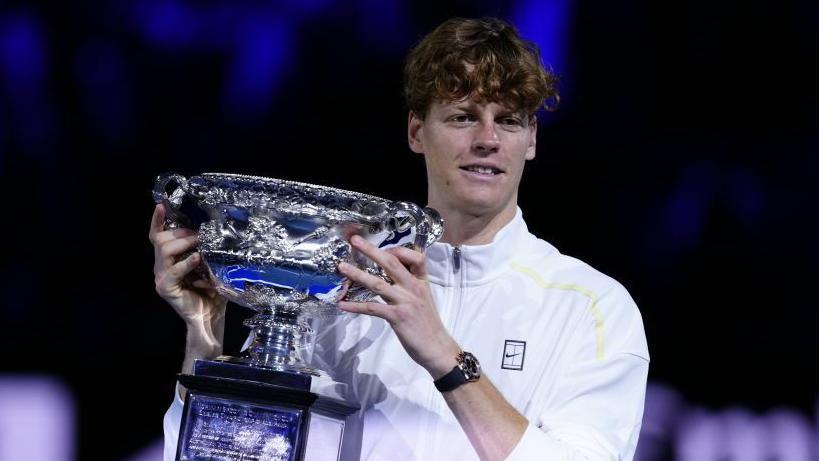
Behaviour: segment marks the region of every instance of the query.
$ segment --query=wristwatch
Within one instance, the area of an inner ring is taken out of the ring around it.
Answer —
[[[458,364],[448,373],[433,382],[440,392],[449,392],[468,382],[473,382],[478,380],[481,375],[481,368],[479,363],[475,356],[469,352],[461,351],[456,358]]]

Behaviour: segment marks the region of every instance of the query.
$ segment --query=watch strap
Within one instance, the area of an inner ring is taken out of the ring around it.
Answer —
[[[466,383],[467,381],[465,376],[459,365],[456,365],[451,371],[434,381],[435,387],[441,392],[448,392],[453,390]]]
[[[468,382],[472,382],[478,380],[481,375],[480,364],[473,354],[462,350],[456,357],[457,365],[448,373],[433,382],[440,392],[449,392]]]

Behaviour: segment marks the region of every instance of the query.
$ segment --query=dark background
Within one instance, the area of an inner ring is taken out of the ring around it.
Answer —
[[[0,10],[0,145],[4,239],[0,317],[3,374],[49,374],[64,383],[77,401],[77,459],[122,459],[161,436],[161,422],[183,354],[184,326],[153,291],[152,250],[147,238],[154,177],[169,170],[188,175],[209,171],[244,173],[334,185],[399,200],[426,201],[423,159],[406,148],[406,116],[401,97],[401,66],[406,51],[424,33],[451,16],[497,16],[513,20],[542,47],[544,58],[561,76],[562,108],[540,117],[537,158],[527,166],[519,201],[532,232],[624,283],[642,310],[652,359],[650,380],[673,386],[691,403],[714,409],[740,405],[760,413],[777,406],[793,407],[813,419],[819,390],[817,371],[817,195],[819,7],[811,0],[768,2],[726,1],[441,1],[171,2],[154,0],[106,2],[5,2]],[[237,319],[247,313],[233,306],[228,341],[234,345],[245,334]]]

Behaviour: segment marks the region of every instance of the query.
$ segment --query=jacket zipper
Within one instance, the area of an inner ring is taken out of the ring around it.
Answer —
[[[459,246],[455,246],[454,248],[453,255],[453,259],[454,271],[456,274],[460,271],[461,259],[461,250]]]
[[[462,307],[465,271],[462,270],[462,256],[460,246],[455,246],[453,253],[453,265],[454,275],[458,278],[455,286],[456,290],[456,295],[453,313],[453,319],[451,327],[452,329],[450,333],[454,336],[456,335],[458,321]]]
[[[460,246],[454,246],[452,255],[453,267],[453,276],[458,279],[455,285],[456,295],[452,305],[449,313],[451,321],[450,332],[454,337],[455,327],[460,311],[460,305],[462,301],[462,296],[461,292],[462,288],[463,278],[461,274],[461,260],[462,258]],[[431,436],[429,437],[425,452],[427,456],[432,452],[437,452],[440,444],[440,434],[438,434],[438,423],[430,421],[427,426],[428,430],[432,425],[435,430],[429,431]],[[434,413],[439,413],[442,409],[441,403],[434,403],[438,395],[438,391],[433,391],[435,396],[430,403],[430,407]],[[432,456],[428,456],[424,459],[432,459]]]

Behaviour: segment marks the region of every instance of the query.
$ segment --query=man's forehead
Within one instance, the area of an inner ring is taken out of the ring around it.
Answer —
[[[522,112],[521,110],[515,107],[515,105],[499,100],[477,99],[471,96],[468,96],[463,98],[455,100],[440,100],[432,102],[432,106],[436,106],[442,109],[472,108],[477,109],[490,108],[495,109],[500,112],[506,112],[513,113]]]

